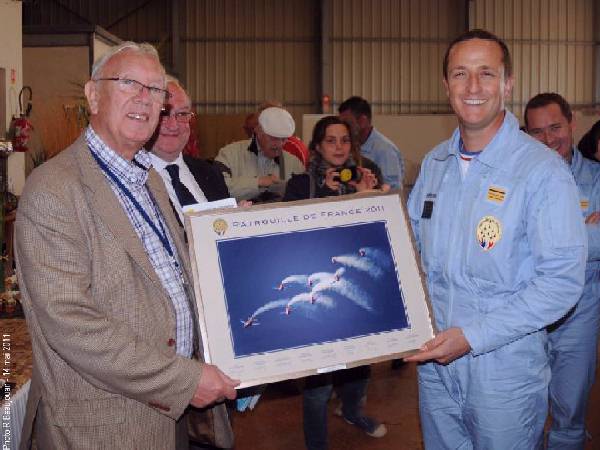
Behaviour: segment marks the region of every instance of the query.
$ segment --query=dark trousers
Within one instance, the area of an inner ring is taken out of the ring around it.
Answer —
[[[342,412],[344,417],[351,420],[362,414],[360,402],[365,394],[370,373],[370,366],[362,366],[340,371],[331,374],[316,375],[307,378],[303,395],[303,423],[305,443],[308,450],[327,450],[327,404],[330,398],[334,385],[340,397],[342,404]]]

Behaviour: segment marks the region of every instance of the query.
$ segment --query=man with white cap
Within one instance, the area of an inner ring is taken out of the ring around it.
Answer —
[[[294,174],[303,173],[305,169],[300,161],[294,156],[282,151],[283,146],[287,139],[294,134],[295,126],[293,118],[286,110],[278,107],[270,107],[261,112],[255,132],[252,139],[231,143],[220,150],[216,160],[225,165],[227,170],[223,173],[231,195],[238,200],[251,200],[256,203],[261,203],[277,201],[281,199],[286,181]]]

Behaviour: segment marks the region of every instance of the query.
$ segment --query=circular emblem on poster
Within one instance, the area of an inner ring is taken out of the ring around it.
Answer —
[[[502,236],[502,227],[500,221],[496,218],[492,216],[484,216],[478,223],[476,231],[476,236],[478,244],[484,251],[488,251],[495,247],[501,238]]]
[[[213,228],[216,233],[220,236],[222,236],[226,231],[228,227],[227,223],[224,219],[218,218],[220,219],[216,219],[213,223]]]

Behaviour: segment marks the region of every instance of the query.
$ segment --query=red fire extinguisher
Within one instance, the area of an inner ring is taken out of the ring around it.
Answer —
[[[9,130],[9,137],[11,138],[13,146],[13,151],[21,152],[25,152],[28,150],[27,143],[34,128],[28,118],[31,112],[32,106],[32,89],[28,86],[24,86],[19,93],[19,117],[13,116]],[[24,93],[28,93],[28,99],[25,108],[23,108],[23,99]]]

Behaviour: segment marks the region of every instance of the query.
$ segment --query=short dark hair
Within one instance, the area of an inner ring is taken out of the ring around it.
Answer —
[[[573,117],[571,108],[568,102],[559,94],[547,92],[538,94],[529,100],[525,108],[524,115],[524,119],[526,128],[529,129],[528,118],[528,114],[529,110],[544,107],[553,104],[557,104],[560,108],[562,115],[566,118],[569,123],[571,123]]]
[[[507,46],[505,42],[491,32],[481,29],[473,29],[463,33],[453,40],[449,45],[444,56],[443,65],[443,73],[444,79],[448,80],[448,68],[450,52],[454,46],[461,42],[476,39],[486,40],[496,42],[500,47],[503,53],[502,62],[504,66],[504,74],[506,78],[512,76],[512,60]]]
[[[583,155],[587,158],[592,160],[597,161],[595,154],[597,153],[598,146],[598,142],[600,139],[600,119],[586,133],[579,142],[577,147]]]
[[[372,113],[370,104],[363,98],[359,96],[352,96],[340,104],[338,111],[340,114],[346,111],[351,111],[353,115],[357,118],[361,115],[365,115],[370,121],[372,117]]]
[[[356,132],[351,124],[337,116],[325,116],[318,121],[314,126],[311,140],[308,147],[310,151],[311,160],[315,158],[318,153],[317,149],[317,145],[321,143],[325,138],[327,128],[332,125],[342,125],[346,127],[351,138],[351,155],[357,165],[361,165],[360,146]]]

